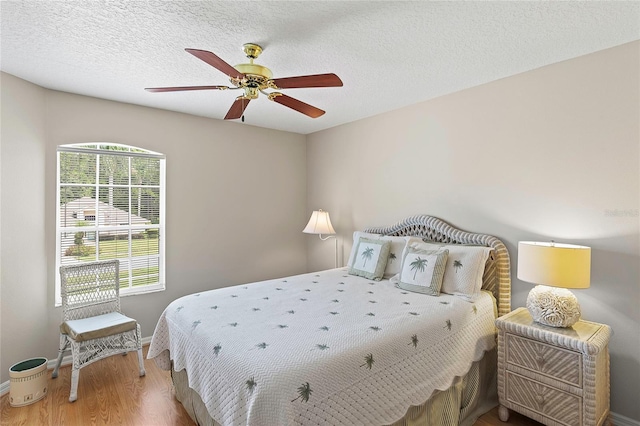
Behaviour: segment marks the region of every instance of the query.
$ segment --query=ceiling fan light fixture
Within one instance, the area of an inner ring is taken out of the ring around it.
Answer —
[[[245,95],[241,98],[246,99],[257,99],[259,95],[259,88],[255,87],[245,87],[244,89],[245,91]]]

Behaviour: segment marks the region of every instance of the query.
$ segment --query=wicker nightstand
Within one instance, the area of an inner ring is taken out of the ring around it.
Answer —
[[[608,343],[610,335],[610,326],[581,320],[570,328],[554,328],[535,323],[526,308],[519,308],[497,319],[496,324],[499,330],[498,343],[498,391],[500,404],[499,416],[502,421],[508,421],[509,408],[547,425],[584,426],[608,424],[610,396]]]

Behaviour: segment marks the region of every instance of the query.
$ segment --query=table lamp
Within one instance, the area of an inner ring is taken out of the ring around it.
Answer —
[[[330,238],[335,238],[335,267],[338,268],[337,239],[335,235],[336,233],[332,226],[328,212],[319,209],[319,210],[313,212],[308,223],[302,233],[317,234],[321,240],[325,241]],[[327,235],[326,237],[322,237],[323,234]]]
[[[518,279],[538,285],[530,291],[526,302],[526,306],[535,322],[554,327],[570,327],[580,319],[581,313],[579,304],[577,299],[568,288],[581,289],[590,287],[590,248],[585,246],[540,242],[520,241],[518,245],[518,254],[517,275]]]

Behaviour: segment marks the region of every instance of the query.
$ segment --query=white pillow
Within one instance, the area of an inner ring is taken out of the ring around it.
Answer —
[[[415,237],[408,242],[408,247],[416,248],[426,250],[448,249],[448,256],[442,286],[440,292],[458,296],[468,301],[472,302],[476,300],[481,290],[485,265],[492,248],[483,246],[473,246],[454,244],[446,244],[418,242]]]
[[[384,273],[384,278],[389,278],[399,273],[401,269],[401,265],[403,252],[409,237],[393,236],[383,236],[376,234],[367,233],[359,231],[355,231],[353,235],[353,245],[347,265],[348,267],[352,267],[355,259],[358,240],[362,237],[372,239],[378,239],[391,242],[391,246]]]
[[[391,242],[380,239],[372,239],[360,237],[356,245],[355,244],[357,254],[348,272],[350,274],[365,277],[374,280],[378,280],[382,279],[388,258]]]
[[[432,250],[424,250],[408,246],[403,255],[401,272],[398,276],[398,286],[403,289],[435,296],[439,296],[447,261],[448,252],[446,249]]]

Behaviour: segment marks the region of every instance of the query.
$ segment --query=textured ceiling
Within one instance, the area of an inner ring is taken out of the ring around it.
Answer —
[[[201,1],[1,1],[0,6],[1,31],[0,69],[46,88],[220,119],[224,116],[239,92],[197,91],[174,93],[145,93],[145,86],[228,85],[226,76],[183,50],[187,47],[212,51],[231,65],[246,62],[241,46],[249,41],[262,45],[265,50],[256,62],[270,68],[276,77],[334,72],[344,81],[344,88],[290,89],[282,92],[327,111],[325,115],[315,120],[262,98],[252,102],[245,112],[246,124],[307,134],[592,52],[640,39],[640,2],[495,2],[305,1],[223,2]]]

